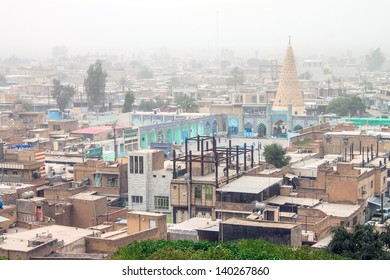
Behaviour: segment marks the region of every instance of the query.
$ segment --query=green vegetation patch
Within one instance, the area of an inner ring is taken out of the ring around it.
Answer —
[[[310,140],[306,140],[305,138],[305,140],[294,142],[293,144],[297,146],[304,146],[311,145],[312,143],[312,141]]]
[[[220,243],[222,242],[194,241],[183,240],[177,241],[157,240],[137,241],[121,248],[111,257],[115,260],[331,260],[346,259],[338,255],[329,253],[325,250],[317,249],[313,249],[308,246],[302,246],[297,248],[283,245],[275,244],[262,240],[243,239],[235,241]]]

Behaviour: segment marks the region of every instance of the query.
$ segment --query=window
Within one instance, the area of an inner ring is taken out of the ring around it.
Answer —
[[[18,175],[18,171],[14,170],[12,171],[12,175]]]
[[[107,186],[110,187],[118,187],[118,178],[114,177],[108,177],[107,180]]]
[[[143,197],[141,196],[131,196],[132,200],[132,203],[143,203]]]
[[[143,174],[144,172],[144,167],[143,156],[130,156],[129,159],[129,165],[130,165],[129,169],[129,173],[134,174],[132,173]]]
[[[166,175],[162,175],[162,178],[166,178]]]
[[[131,174],[134,173],[134,162],[133,164],[134,157],[132,156],[130,156],[130,161],[129,159],[130,165],[130,172]]]
[[[195,188],[195,198],[197,199],[201,199],[202,197],[202,186],[200,185],[196,185]]]
[[[371,183],[371,188],[373,188],[373,180],[371,180],[370,185]]]
[[[158,176],[154,174],[153,177],[156,178]]]
[[[94,186],[97,187],[101,187],[102,179],[102,174],[98,173],[96,175],[95,173],[94,180]]]
[[[257,101],[257,96],[251,96],[252,102],[252,103],[256,103]]]
[[[169,209],[169,197],[161,196],[155,196],[154,199],[154,205],[155,209]]]
[[[61,130],[60,125],[53,125],[53,131],[57,131]]]
[[[143,158],[143,156],[139,156],[139,173],[142,174],[144,173]]]
[[[213,196],[213,187],[211,186],[207,186],[206,188],[206,192],[205,197],[207,200],[212,200]]]

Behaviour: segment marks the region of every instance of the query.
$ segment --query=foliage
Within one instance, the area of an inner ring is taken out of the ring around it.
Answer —
[[[53,83],[54,87],[52,93],[53,98],[56,100],[57,105],[61,112],[62,112],[67,108],[68,108],[72,99],[75,94],[75,91],[73,86],[67,85],[65,86],[60,84],[62,83],[59,80],[53,79]]]
[[[52,54],[53,58],[62,60],[63,59],[67,58],[69,52],[67,47],[63,45],[59,46],[56,46],[52,47]]]
[[[305,140],[299,141],[292,143],[296,146],[306,146],[312,144],[312,141],[310,140],[305,139]]]
[[[365,113],[366,108],[362,101],[359,97],[340,97],[333,100],[328,104],[327,111],[329,113],[334,113],[338,115],[339,116],[360,116]]]
[[[88,100],[88,105],[91,110],[95,109],[95,106],[100,106],[104,107],[105,105],[106,95],[105,90],[107,74],[102,68],[102,62],[98,59],[94,64],[90,65],[90,66],[87,72],[88,76],[84,81],[84,84]]]
[[[5,75],[1,73],[0,74],[0,86],[5,86],[7,81]]]
[[[139,79],[150,79],[154,78],[154,75],[152,71],[148,67],[144,66],[141,71],[140,71],[138,75],[139,77]]]
[[[378,48],[372,52],[371,53],[366,55],[366,61],[368,70],[371,71],[380,70],[385,60],[385,57],[381,51],[380,48]]]
[[[124,93],[127,87],[128,88],[130,84],[130,81],[126,78],[128,77],[121,77],[118,81],[117,83],[119,87],[120,88],[122,93]]]
[[[21,104],[23,109],[26,111],[32,111],[33,109],[33,105],[30,101],[19,99],[18,99],[13,102],[13,105],[14,109],[16,105]]]
[[[269,145],[265,145],[263,154],[266,162],[273,165],[277,168],[279,168],[288,165],[291,159],[291,157],[287,156],[286,155],[287,150],[277,143],[273,143]]]
[[[235,66],[231,71],[230,73],[231,77],[228,82],[230,84],[234,85],[236,90],[237,90],[237,85],[242,84],[244,83],[245,79],[245,75],[243,71],[239,66]]]
[[[194,112],[198,112],[199,108],[198,103],[197,105],[196,100],[186,95],[182,94],[177,96],[176,95],[175,101],[178,107],[179,106],[184,110],[182,111],[187,112],[191,113]]]
[[[298,76],[300,77],[297,78],[305,80],[310,80],[312,78],[312,74],[308,71],[305,72]]]
[[[348,232],[344,227],[336,227],[332,229],[333,237],[327,248],[329,252],[341,255],[345,257],[360,260],[377,260],[390,259],[389,247],[390,243],[390,232],[389,227],[386,227],[383,233],[376,231],[372,225],[356,225],[353,232]]]
[[[135,100],[134,94],[130,91],[127,91],[125,95],[125,100],[122,109],[122,113],[132,112],[132,106]]]
[[[158,97],[157,97],[153,100],[147,100],[149,101],[142,100],[139,106],[138,107],[139,110],[144,111],[151,111],[154,109],[164,107],[168,105],[168,101],[165,101]]]
[[[137,241],[121,248],[113,255],[112,259],[119,260],[324,260],[343,259],[343,257],[330,253],[325,250],[313,249],[307,246],[296,248],[284,245],[274,244],[263,240],[241,239],[241,240],[225,242],[224,243],[218,242],[179,240],[180,241],[155,240]]]

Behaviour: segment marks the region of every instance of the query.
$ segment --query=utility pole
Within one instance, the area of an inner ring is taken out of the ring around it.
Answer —
[[[116,122],[114,122],[112,128],[113,126],[114,142],[114,152],[115,156],[114,160],[116,163],[118,155],[117,154],[117,148],[116,133]]]

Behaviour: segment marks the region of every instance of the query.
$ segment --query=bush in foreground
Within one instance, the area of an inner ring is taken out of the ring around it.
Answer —
[[[111,257],[115,260],[335,260],[344,258],[338,255],[330,253],[325,250],[313,249],[307,246],[302,246],[297,248],[283,245],[275,244],[262,240],[256,240],[245,239],[235,241],[220,243],[222,242],[213,242],[201,241],[197,242],[184,240],[176,241],[157,240],[137,241],[121,248]]]

